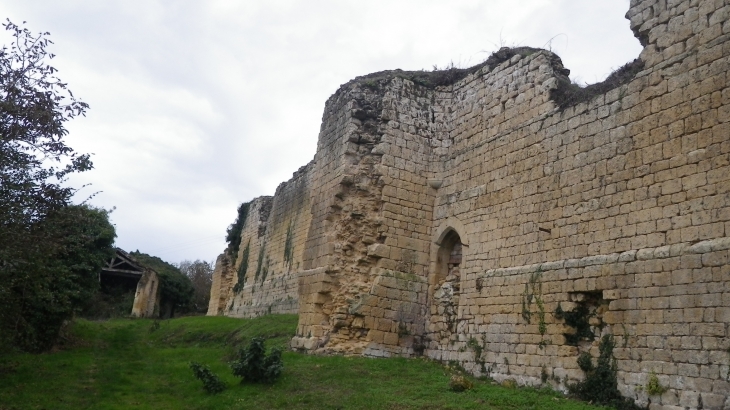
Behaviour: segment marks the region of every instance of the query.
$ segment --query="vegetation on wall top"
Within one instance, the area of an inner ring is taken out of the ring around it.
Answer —
[[[644,67],[644,62],[638,58],[619,68],[609,75],[604,81],[589,85],[583,86],[572,82],[565,76],[561,78],[556,89],[551,91],[551,99],[555,101],[561,109],[576,105],[582,102],[586,102],[595,97],[603,94],[622,85],[629,83]]]
[[[227,252],[232,260],[232,264],[235,264],[240,246],[241,240],[241,234],[249,212],[251,202],[245,202],[240,204],[237,211],[237,217],[233,224],[228,227],[227,230],[226,240],[228,244]]]
[[[466,68],[458,68],[452,63],[444,69],[439,69],[435,66],[433,71],[420,70],[420,71],[389,70],[373,73],[363,76],[358,77],[352,81],[358,82],[369,88],[378,88],[382,80],[389,80],[394,77],[405,78],[415,83],[428,88],[432,88],[451,85],[478,71],[486,66],[490,72],[500,64],[510,59],[516,55],[521,55],[526,56],[534,53],[541,50],[540,49],[529,47],[503,47],[493,53],[482,63]]]

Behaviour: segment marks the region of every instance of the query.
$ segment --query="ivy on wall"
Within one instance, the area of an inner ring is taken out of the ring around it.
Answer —
[[[234,293],[238,293],[244,288],[246,281],[246,276],[248,267],[248,263],[250,250],[250,239],[244,249],[241,257],[242,259],[238,269],[237,276],[237,283],[235,284],[233,289]]]
[[[246,202],[239,205],[237,212],[238,212],[236,220],[227,229],[226,241],[228,242],[227,252],[232,257],[232,264],[235,264],[240,246],[241,242],[241,234],[249,213],[251,202]]]

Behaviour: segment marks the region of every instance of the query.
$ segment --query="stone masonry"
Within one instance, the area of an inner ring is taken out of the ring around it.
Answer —
[[[291,347],[316,353],[338,353],[381,357],[423,355],[437,360],[458,362],[471,373],[531,385],[549,384],[558,389],[584,377],[576,358],[585,351],[597,357],[600,337],[613,334],[620,392],[651,409],[730,409],[730,86],[730,0],[632,0],[626,17],[644,49],[638,58],[601,83],[581,89],[571,84],[558,55],[533,48],[502,49],[477,67],[430,72],[385,71],[357,78],[342,86],[326,103],[315,159],[278,187],[275,196],[257,198],[250,204],[237,256],[226,252],[218,258],[208,314],[251,317],[269,313],[299,313],[299,326]],[[667,391],[651,397],[645,387],[653,374]]]

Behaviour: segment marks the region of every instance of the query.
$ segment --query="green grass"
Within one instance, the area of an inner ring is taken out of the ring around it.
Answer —
[[[375,359],[333,356],[315,356],[286,352],[283,357],[285,366],[282,376],[274,385],[242,385],[232,376],[227,364],[238,347],[246,345],[253,336],[267,337],[267,346],[285,346],[296,329],[297,318],[293,315],[272,315],[256,319],[247,320],[218,317],[192,317],[163,321],[118,319],[105,322],[76,321],[73,330],[76,342],[74,347],[39,355],[5,353],[0,358],[0,410],[21,409],[489,409],[597,409],[584,403],[568,400],[555,393],[545,390],[503,388],[486,381],[475,381],[475,388],[462,394],[448,391],[449,371],[440,364],[422,359]],[[207,395],[188,367],[190,360],[206,364],[228,384],[227,390],[217,395]]]

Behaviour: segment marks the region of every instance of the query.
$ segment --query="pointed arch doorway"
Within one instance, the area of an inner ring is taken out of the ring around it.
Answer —
[[[460,283],[463,252],[463,245],[459,234],[455,230],[451,229],[445,235],[441,242],[438,250],[436,268],[436,283],[437,285],[446,281]]]
[[[458,323],[458,313],[461,285],[462,270],[464,266],[464,243],[462,237],[452,224],[443,229],[434,244],[438,248],[434,248],[430,287],[430,310],[431,314],[429,320],[433,338],[441,344],[455,337]]]

